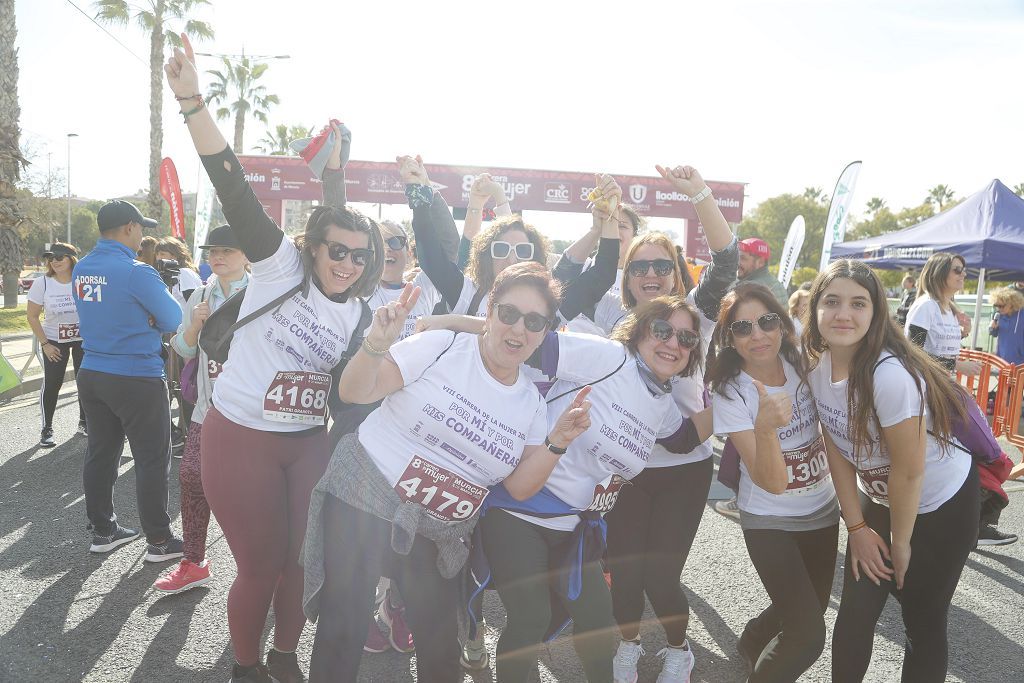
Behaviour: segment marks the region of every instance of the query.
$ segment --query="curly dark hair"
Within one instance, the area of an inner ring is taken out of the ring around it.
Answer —
[[[525,223],[520,215],[512,215],[503,217],[493,222],[490,227],[476,235],[471,244],[467,274],[480,290],[489,291],[495,282],[494,264],[490,252],[492,242],[511,230],[523,231],[534,246],[533,261],[546,266],[549,248],[547,240],[534,226]]]

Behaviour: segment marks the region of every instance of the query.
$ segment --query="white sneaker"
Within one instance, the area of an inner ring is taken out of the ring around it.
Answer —
[[[687,649],[665,647],[657,655],[663,658],[663,667],[656,683],[689,683],[690,675],[695,663],[694,657],[687,644]]]
[[[624,640],[619,643],[617,651],[613,659],[613,675],[614,683],[636,683],[638,678],[637,667],[638,660],[645,652],[641,644],[637,642]]]
[[[740,518],[740,512],[737,503],[737,499],[734,497],[728,500],[722,500],[715,503],[714,508],[718,513],[730,518],[738,521]]]

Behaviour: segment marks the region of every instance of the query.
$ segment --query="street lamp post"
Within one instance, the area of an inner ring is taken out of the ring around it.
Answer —
[[[79,136],[75,133],[68,133],[67,136],[67,218],[67,243],[71,245],[71,164],[70,160],[71,138]]]

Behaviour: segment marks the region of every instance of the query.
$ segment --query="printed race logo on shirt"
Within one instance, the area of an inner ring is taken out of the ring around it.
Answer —
[[[277,373],[265,394],[263,412],[264,419],[282,422],[321,425],[325,424],[325,420],[328,394],[332,382],[330,374],[313,372],[292,371]]]
[[[103,287],[107,284],[105,276],[94,276],[80,275],[75,280],[75,291],[79,300],[85,302],[102,302],[102,297]]]
[[[71,342],[81,340],[79,328],[79,323],[60,323],[58,326],[58,342]]]
[[[888,503],[888,478],[890,471],[890,464],[866,470],[858,470],[857,474],[863,489],[869,496],[880,501]]]
[[[428,514],[442,521],[451,522],[463,520],[472,516],[489,493],[487,488],[473,484],[455,473],[418,456],[414,456],[400,478],[394,489],[405,502],[417,503],[423,506]]]
[[[621,488],[630,482],[617,474],[614,474],[609,478],[595,486],[593,501],[586,510],[605,513],[611,510],[617,501]]]
[[[815,491],[829,475],[829,471],[823,439],[820,435],[816,440],[798,449],[783,451],[783,456],[787,467],[788,477],[788,483],[787,488],[783,495],[801,495]]]

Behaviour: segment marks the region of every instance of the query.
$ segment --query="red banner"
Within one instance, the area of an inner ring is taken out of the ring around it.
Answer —
[[[174,163],[170,158],[163,158],[160,168],[160,190],[161,194],[170,207],[172,233],[174,237],[185,240],[185,216],[182,195],[179,182]]]

